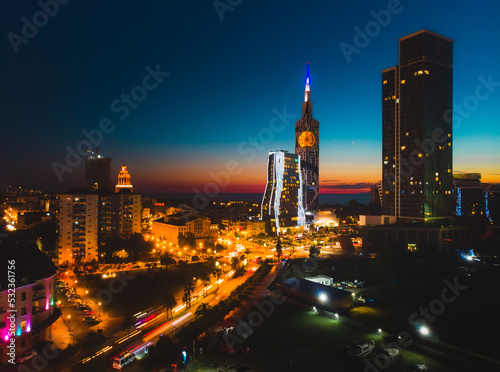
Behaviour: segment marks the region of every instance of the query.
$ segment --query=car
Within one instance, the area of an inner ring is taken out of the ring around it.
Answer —
[[[360,295],[358,299],[360,299],[358,300],[364,303],[374,303],[375,301],[374,299],[365,295]]]
[[[391,362],[397,359],[400,355],[400,350],[396,348],[376,348],[372,354],[373,358],[374,356],[374,360],[378,357],[383,356],[384,359],[390,362]]]
[[[83,310],[82,313],[84,315],[94,315],[94,312],[91,310]]]
[[[87,324],[99,324],[101,321],[94,316],[86,316],[85,318],[84,316],[83,322]]]
[[[408,372],[421,372],[426,371],[429,369],[427,365],[424,364],[426,363],[412,363],[407,366],[405,370]]]
[[[31,359],[37,355],[39,354],[34,350],[32,350],[24,353],[17,358],[18,363],[22,363]]]

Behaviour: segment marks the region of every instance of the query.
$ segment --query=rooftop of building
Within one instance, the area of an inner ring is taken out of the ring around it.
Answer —
[[[184,226],[187,224],[186,223],[199,219],[204,219],[204,220],[208,219],[195,214],[187,214],[177,213],[164,217],[160,218],[154,221],[155,222],[163,223],[165,224],[177,226]]]
[[[7,234],[3,234],[0,238],[0,261],[6,265],[13,260],[15,268],[15,276],[17,282],[23,278],[27,278],[27,283],[32,283],[38,280],[50,277],[56,274],[57,270],[51,258],[39,250],[36,241],[36,235],[28,230],[18,230]],[[6,266],[5,269],[0,271],[0,283],[2,290],[5,290],[8,277],[8,271]]]

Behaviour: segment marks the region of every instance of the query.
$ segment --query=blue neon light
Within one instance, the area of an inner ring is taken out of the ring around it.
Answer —
[[[457,216],[461,216],[462,214],[462,207],[461,192],[461,188],[457,188],[457,197],[456,210],[456,214]]]
[[[485,213],[487,218],[491,217],[490,216],[489,205],[489,193],[487,192],[485,192]]]

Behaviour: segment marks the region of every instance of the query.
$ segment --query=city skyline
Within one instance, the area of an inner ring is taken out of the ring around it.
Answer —
[[[241,192],[263,193],[266,185],[264,166],[268,152],[278,149],[293,150],[293,125],[300,117],[304,63],[310,61],[316,114],[322,124],[320,193],[351,193],[368,191],[369,184],[382,179],[382,129],[380,72],[397,62],[397,39],[425,28],[455,40],[454,81],[454,170],[481,173],[483,182],[500,183],[498,139],[500,131],[494,124],[500,96],[497,91],[500,79],[498,50],[492,48],[500,31],[496,21],[500,6],[485,2],[474,7],[449,1],[436,4],[426,1],[415,3],[360,2],[359,6],[311,3],[309,17],[314,21],[305,33],[297,24],[303,17],[301,2],[293,1],[287,8],[267,3],[268,12],[260,12],[262,5],[241,3],[230,12],[218,13],[210,3],[190,10],[186,5],[152,5],[150,11],[139,11],[130,3],[123,3],[123,19],[113,19],[114,6],[100,4],[97,11],[72,3],[60,6],[57,13],[26,42],[16,44],[7,36],[2,45],[7,73],[0,78],[6,93],[0,105],[0,118],[9,131],[9,140],[4,147],[3,156],[15,155],[15,160],[2,163],[0,182],[3,189],[10,184],[36,186],[48,191],[61,192],[84,184],[84,158],[67,165],[67,147],[74,149],[89,136],[96,141],[104,157],[114,159],[113,170],[125,162],[134,176],[134,187],[143,192],[193,192],[200,190],[233,161],[240,167],[220,189],[220,193]],[[9,3],[2,32],[22,35],[24,20],[32,21],[40,6]],[[144,91],[148,96],[132,105],[122,98],[122,94],[141,98]],[[59,180],[53,168],[55,162],[68,167]],[[134,16],[136,27],[128,28],[127,15]],[[87,16],[96,27],[89,29],[82,22]],[[276,22],[272,9],[283,14],[283,20]],[[185,33],[173,36],[173,30],[180,27]],[[30,143],[29,148],[21,151],[19,143]]]

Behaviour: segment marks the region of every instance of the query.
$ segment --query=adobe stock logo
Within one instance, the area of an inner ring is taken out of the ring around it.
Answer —
[[[399,0],[389,0],[387,4],[387,9],[383,9],[379,11],[371,10],[370,15],[374,18],[366,23],[363,30],[356,25],[353,29],[355,33],[353,39],[353,45],[342,41],[339,46],[347,63],[351,63],[353,54],[358,54],[371,43],[371,40],[379,35],[383,28],[387,27],[390,23],[393,16],[401,13],[404,9]]]
[[[21,30],[21,35],[11,32],[6,35],[15,53],[19,54],[19,46],[22,44],[28,44],[29,40],[34,38],[38,34],[39,30],[47,25],[50,19],[55,17],[58,13],[60,9],[60,5],[64,5],[68,4],[70,0],[41,0],[36,3],[42,9],[34,13],[31,20],[25,17],[20,18],[23,23]]]

